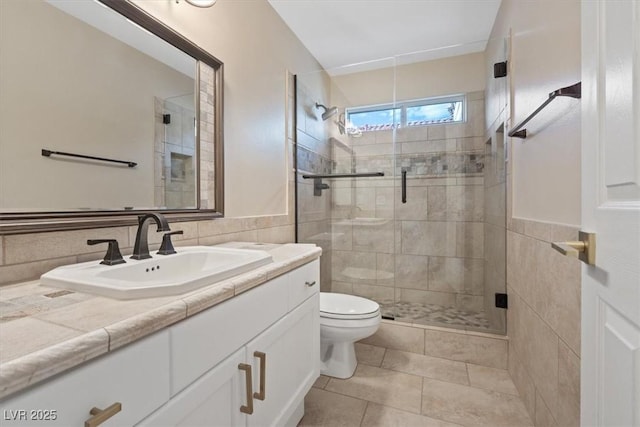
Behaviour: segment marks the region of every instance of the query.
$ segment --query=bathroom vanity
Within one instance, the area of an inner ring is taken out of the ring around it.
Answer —
[[[295,426],[304,413],[304,397],[319,374],[319,249],[311,245],[279,245],[272,251],[275,263],[186,295],[175,296],[175,300],[153,310],[184,304],[184,318],[159,329],[152,325],[157,316],[142,313],[119,322],[129,323],[130,333],[138,336],[126,345],[119,345],[114,333],[110,333],[108,351],[92,360],[63,368],[65,361],[60,352],[72,354],[82,337],[54,345],[0,364],[3,398],[0,402],[1,425],[5,426],[48,425],[178,426],[207,425],[250,426]],[[49,374],[62,369],[58,375],[42,379],[45,371]],[[48,361],[62,368],[49,370]],[[116,330],[104,325],[107,332]]]

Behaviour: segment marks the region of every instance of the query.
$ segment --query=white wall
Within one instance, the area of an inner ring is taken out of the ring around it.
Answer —
[[[581,80],[580,47],[580,3],[576,1],[560,1],[554,0],[526,1],[504,0],[493,30],[491,38],[499,42],[511,33],[510,77],[512,94],[510,115],[512,125],[519,123],[538,107],[552,91],[575,83]],[[580,100],[558,99],[527,125],[529,135],[526,140],[512,138],[513,202],[513,217],[571,225],[580,225]],[[496,91],[487,101],[487,119],[490,124],[497,116],[498,110],[496,99],[504,95]],[[487,70],[493,64],[493,60],[502,47],[497,45],[487,61]]]
[[[484,52],[462,55],[446,58],[403,65],[399,65],[396,69],[396,100],[401,101],[419,98],[440,96],[481,91],[485,88]],[[408,57],[399,57],[397,62],[402,63]]]
[[[287,162],[285,118],[286,93],[285,88],[286,70],[296,73],[304,73],[321,67],[265,0],[220,0],[211,8],[203,9],[194,7],[185,2],[136,0],[135,3],[195,43],[211,53],[224,63],[224,107],[225,175],[225,216],[238,216],[280,214],[287,213]]]
[[[371,105],[399,101],[472,92],[484,90],[485,82],[484,52],[462,55],[453,57],[407,64],[402,64],[410,59],[410,55],[378,61],[379,69],[348,74],[343,74],[332,77],[333,90],[332,95],[332,103],[342,107]]]

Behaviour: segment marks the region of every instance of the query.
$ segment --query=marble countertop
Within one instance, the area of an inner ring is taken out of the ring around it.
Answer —
[[[273,263],[244,274],[181,295],[131,300],[118,300],[95,295],[46,287],[35,281],[0,287],[0,398],[4,397],[103,354],[107,353],[209,308],[313,260],[320,256],[321,249],[311,244],[263,244],[240,242],[233,242],[218,245],[224,247],[265,250],[273,256]]]

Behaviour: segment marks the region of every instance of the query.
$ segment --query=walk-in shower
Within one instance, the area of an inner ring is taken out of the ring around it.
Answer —
[[[470,54],[466,71],[458,74],[445,72],[427,62],[411,63],[398,58],[382,61],[370,70],[351,73],[322,71],[296,76],[297,121],[296,144],[297,177],[296,224],[298,241],[316,243],[324,248],[321,263],[321,290],[365,296],[381,304],[384,317],[406,322],[505,333],[505,310],[496,306],[496,294],[504,294],[506,287],[505,167],[502,134],[485,135],[484,78],[471,79],[464,74],[483,69],[482,58]],[[323,105],[340,105],[339,121],[326,120],[337,112]],[[348,123],[354,132],[344,132],[336,123]]]

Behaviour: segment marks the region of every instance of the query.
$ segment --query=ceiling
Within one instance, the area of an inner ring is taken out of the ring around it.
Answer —
[[[501,0],[268,0],[279,15],[326,70],[333,74],[339,74],[380,67],[376,60],[403,55],[397,62],[407,63],[458,55],[484,50],[500,5]]]

